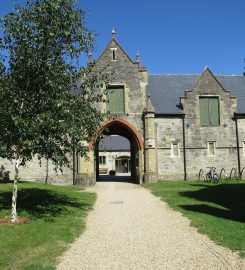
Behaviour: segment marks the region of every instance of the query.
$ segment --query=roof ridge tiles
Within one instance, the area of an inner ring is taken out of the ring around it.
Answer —
[[[231,76],[244,77],[244,75],[242,74],[213,74],[216,76]]]
[[[166,74],[162,73],[164,74],[149,74],[147,75],[154,76],[177,76],[175,75],[181,76],[185,76],[187,75],[194,76],[192,75],[196,76],[200,76],[201,74],[202,73],[198,74],[196,74],[192,73],[194,74],[189,73],[183,74],[174,74],[176,73],[171,74],[165,73]],[[232,76],[243,77],[245,78],[243,74],[214,74],[214,76]]]
[[[189,75],[193,75],[197,76],[201,74],[176,74],[178,73],[174,74],[169,74],[171,73],[167,74],[150,74],[148,75],[155,76],[159,76],[166,75],[170,76],[183,75],[181,76]]]

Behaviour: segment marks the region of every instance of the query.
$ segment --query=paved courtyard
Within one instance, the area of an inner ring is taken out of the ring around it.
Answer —
[[[98,182],[95,186],[88,189],[89,191],[96,192],[98,196],[94,209],[87,217],[87,229],[70,247],[60,259],[57,269],[62,270],[76,269],[83,270],[87,269],[96,270],[115,270],[119,269],[126,270],[128,269],[133,270],[143,269],[148,270],[180,270],[184,269],[209,270],[218,269],[222,270],[245,269],[245,260],[240,259],[238,255],[225,248],[216,245],[205,236],[198,233],[194,228],[190,227],[190,223],[188,219],[184,217],[179,213],[172,210],[163,202],[158,198],[154,196],[147,190],[136,184],[107,181],[109,182]]]

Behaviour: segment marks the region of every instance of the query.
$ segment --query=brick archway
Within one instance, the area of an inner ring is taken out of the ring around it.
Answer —
[[[100,133],[104,131],[103,130],[111,125],[116,124],[118,124],[128,129],[134,136],[138,144],[139,149],[142,150],[144,149],[144,143],[140,134],[138,130],[130,123],[126,120],[122,118],[118,117],[120,118],[110,118],[108,119],[100,125],[93,137],[89,144],[89,149],[92,150],[97,139]]]
[[[128,129],[134,136],[138,144],[139,149],[142,150],[144,149],[144,143],[140,134],[138,130],[130,123],[126,120],[122,118],[110,118],[101,124],[101,125],[96,133],[95,138],[96,139],[99,134],[106,128],[113,124],[117,124],[116,123]]]
[[[135,126],[128,121],[124,119],[119,117],[120,118],[111,118],[102,123],[96,132],[94,136],[92,145],[96,146],[94,149],[95,160],[96,180],[100,180],[99,154],[99,150],[100,134],[105,134],[106,136],[117,135],[121,136],[127,139],[130,143],[130,180],[134,183],[142,183],[142,176],[144,165],[143,155],[144,147],[144,143],[140,133]]]

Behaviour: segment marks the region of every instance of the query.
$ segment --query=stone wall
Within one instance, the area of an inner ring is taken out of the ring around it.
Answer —
[[[63,174],[59,171],[55,172],[54,167],[50,160],[47,164],[47,160],[43,159],[41,160],[41,164],[40,164],[38,159],[37,158],[33,158],[33,160],[26,163],[26,166],[22,167],[21,165],[19,172],[19,177],[21,181],[42,182],[44,183],[47,175],[48,173],[48,181],[46,182],[53,184],[73,184],[73,173],[71,168],[65,167],[63,169]],[[14,178],[15,171],[14,170],[14,159],[12,163],[6,159],[4,159],[0,158],[0,165],[2,165],[5,167],[6,171],[10,171],[10,179],[13,180]]]
[[[243,170],[242,177],[244,180],[245,178],[245,146],[245,119],[238,119],[237,121],[238,125],[239,135],[239,142],[240,156],[240,160],[241,170]],[[243,169],[244,167],[244,171]]]
[[[183,150],[183,139],[182,122],[182,118],[155,118],[156,126],[156,138],[157,152],[158,174],[158,178],[161,179],[180,179],[180,180],[184,179],[184,173]],[[177,153],[173,153],[173,144],[177,144],[178,149]]]

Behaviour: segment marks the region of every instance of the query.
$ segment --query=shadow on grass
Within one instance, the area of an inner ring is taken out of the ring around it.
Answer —
[[[192,185],[196,186],[200,186],[204,188],[196,191],[192,191],[180,192],[179,195],[184,197],[188,197],[202,202],[206,202],[206,204],[186,205],[179,205],[184,209],[190,211],[202,213],[230,220],[241,222],[245,222],[245,184],[222,184],[213,186],[207,185]],[[218,206],[216,207],[209,204],[214,202]]]
[[[57,217],[63,215],[65,215],[69,207],[78,208],[82,208],[86,209],[91,205],[84,203],[78,202],[75,198],[71,198],[63,194],[55,192],[48,190],[35,188],[22,189],[18,190],[17,209],[18,213],[24,212],[28,214],[31,219],[43,218],[47,221],[52,221],[52,217]],[[0,193],[0,211],[5,210],[10,210],[11,206],[12,192],[6,191]]]

